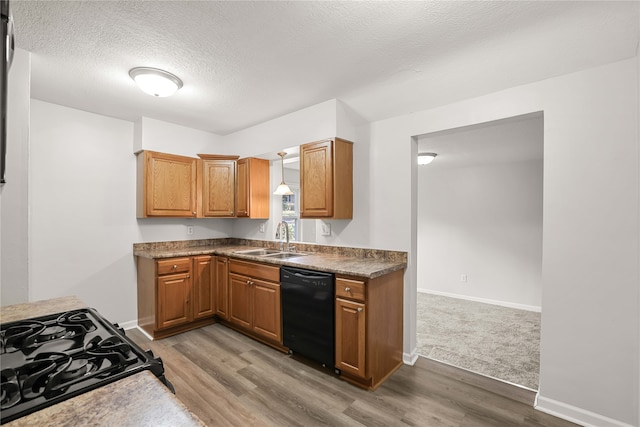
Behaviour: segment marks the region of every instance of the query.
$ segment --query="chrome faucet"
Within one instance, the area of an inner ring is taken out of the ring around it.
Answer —
[[[279,222],[276,228],[276,239],[282,239],[282,234],[281,234],[284,230],[284,236],[286,240],[286,247],[285,245],[283,249],[283,243],[284,242],[280,241],[279,246],[281,251],[284,250],[289,253],[290,247],[290,241],[289,228],[286,222],[282,221],[280,222]]]

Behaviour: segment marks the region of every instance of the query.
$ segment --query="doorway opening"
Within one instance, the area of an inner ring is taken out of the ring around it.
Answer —
[[[417,351],[420,355],[534,390],[538,390],[542,271],[543,115],[539,112],[486,123],[417,136],[418,153],[430,152],[437,155],[432,163],[417,167]]]

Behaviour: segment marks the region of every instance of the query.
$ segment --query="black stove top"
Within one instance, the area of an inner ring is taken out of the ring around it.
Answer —
[[[95,309],[86,308],[10,323],[0,325],[0,344],[1,390],[0,423],[5,423],[96,388],[144,370],[149,370],[171,389],[171,384],[163,377],[164,369],[160,358],[155,358],[150,351],[145,352],[126,336],[121,328],[108,322]]]

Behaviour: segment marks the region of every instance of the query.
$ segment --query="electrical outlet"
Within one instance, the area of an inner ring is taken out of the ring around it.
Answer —
[[[189,235],[193,235],[194,230],[193,227],[194,226],[187,226],[187,234]]]
[[[465,274],[461,274],[460,279],[460,281],[466,283],[467,281],[467,275]]]
[[[324,236],[330,236],[331,234],[331,224],[323,222],[321,222],[321,235]]]
[[[265,224],[264,222],[260,224],[259,228],[259,232],[264,233],[265,231]]]

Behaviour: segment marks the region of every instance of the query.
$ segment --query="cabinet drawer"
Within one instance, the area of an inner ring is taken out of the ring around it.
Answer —
[[[279,283],[280,281],[280,268],[263,264],[231,259],[230,262],[230,272],[240,274],[251,277]]]
[[[191,268],[191,259],[187,257],[183,258],[174,258],[163,260],[157,261],[157,275],[163,275],[177,273],[185,272],[189,272]]]
[[[358,301],[365,302],[365,283],[362,281],[343,278],[337,277],[336,280],[335,291],[336,297],[342,297]]]

